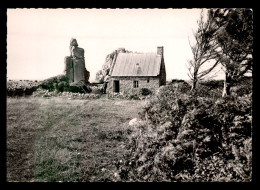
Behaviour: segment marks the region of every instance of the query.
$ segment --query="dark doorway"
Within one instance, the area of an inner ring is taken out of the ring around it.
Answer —
[[[119,93],[119,89],[120,91],[119,86],[119,80],[114,80],[113,85],[113,91],[117,93]]]

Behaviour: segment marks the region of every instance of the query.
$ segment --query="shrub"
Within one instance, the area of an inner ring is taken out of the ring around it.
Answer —
[[[134,89],[126,91],[123,91],[119,93],[113,93],[113,97],[122,98],[122,99],[135,100],[141,100],[148,99],[154,95],[154,94],[150,89],[144,88],[140,88],[142,89]]]
[[[77,82],[69,83],[68,78],[64,75],[57,75],[59,76],[52,77],[48,79],[45,80],[38,85],[38,87],[49,91],[55,91],[55,90],[59,92],[69,92],[78,93],[76,92],[82,93],[87,92],[87,93],[91,92],[91,88],[89,86],[85,85],[80,81],[81,82]]]
[[[195,96],[191,93],[184,94],[183,91],[187,90],[185,84],[178,83],[161,87],[156,96],[146,103],[140,115],[142,121],[131,129],[133,131],[129,137],[128,152],[124,163],[117,165],[121,179],[128,181],[247,181],[251,179],[251,123],[252,119],[251,115],[251,95],[247,95],[242,97],[236,97],[232,96],[223,98]]]
[[[37,88],[36,84],[29,83],[25,81],[8,81],[7,84],[7,88],[6,95],[10,97],[15,96],[21,96],[32,95],[32,94]]]
[[[59,75],[57,76],[56,76],[46,79],[39,84],[38,87],[39,87],[46,90],[52,91],[56,90],[60,91],[58,90],[64,91],[64,88],[68,88],[69,84],[68,79],[65,75]]]
[[[58,83],[56,87],[56,88],[59,92],[68,91],[69,87],[69,84],[67,82],[63,81],[62,81]]]
[[[97,94],[103,94],[103,86],[99,85],[101,86],[94,86],[90,87],[92,88],[92,93]]]
[[[186,82],[184,80],[180,79],[172,79],[171,83],[172,82],[173,83]]]
[[[204,87],[209,87],[209,89],[211,89],[222,88],[224,83],[224,81],[222,80],[208,80],[200,82],[200,86],[201,85]]]
[[[141,88],[140,91],[140,93],[142,96],[146,96],[152,94],[152,91],[146,88]]]

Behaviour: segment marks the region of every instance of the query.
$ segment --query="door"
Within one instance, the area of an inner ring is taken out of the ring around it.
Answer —
[[[119,93],[120,89],[119,88],[119,80],[114,80],[113,83],[113,92]]]

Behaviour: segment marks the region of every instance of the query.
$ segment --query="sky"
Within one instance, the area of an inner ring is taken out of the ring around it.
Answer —
[[[65,68],[64,61],[64,57],[70,55],[69,46],[71,38],[76,38],[79,46],[85,50],[85,65],[90,74],[90,82],[94,82],[97,71],[101,69],[105,61],[106,55],[111,53],[118,48],[124,48],[127,50],[135,52],[157,52],[157,46],[163,46],[167,80],[178,79],[189,79],[187,73],[187,60],[192,58],[192,55],[188,38],[192,41],[193,37],[192,32],[196,30],[197,26],[197,21],[200,17],[201,9],[7,9],[7,75],[8,79],[17,80],[43,80],[63,73]]]

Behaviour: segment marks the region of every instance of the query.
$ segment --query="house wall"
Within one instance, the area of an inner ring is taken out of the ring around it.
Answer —
[[[159,88],[160,82],[160,78],[147,78],[148,77],[143,78],[133,77],[135,78],[130,77],[132,78],[122,77],[123,78],[117,77],[119,78],[111,78],[110,82],[109,82],[107,90],[109,93],[113,92],[113,81],[115,80],[119,80],[120,90],[121,93],[130,93],[137,92],[142,88],[147,88],[153,91],[157,90]],[[133,80],[134,81],[138,81],[138,88],[134,88]],[[149,79],[149,83],[146,81]]]

